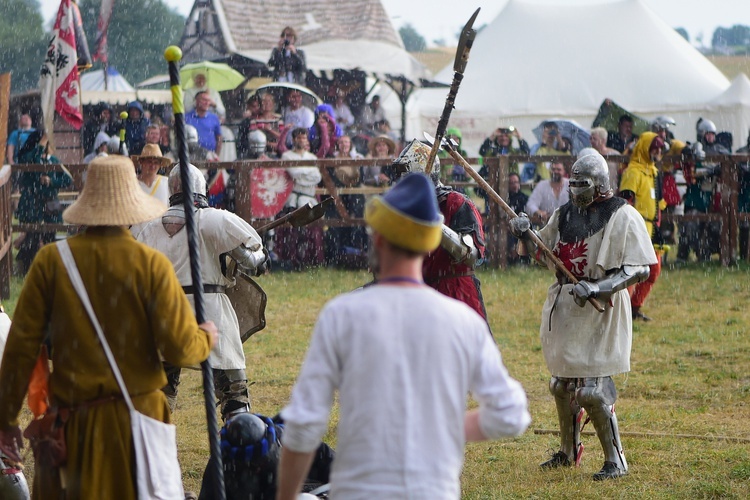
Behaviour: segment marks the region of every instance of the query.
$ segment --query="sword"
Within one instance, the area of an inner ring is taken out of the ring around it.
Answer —
[[[201,275],[201,264],[197,229],[193,209],[193,193],[188,171],[188,150],[185,133],[184,108],[178,63],[182,57],[182,50],[176,46],[169,46],[163,54],[168,62],[174,119],[174,130],[176,138],[185,215],[185,226],[187,233],[192,282],[194,289],[193,297],[196,316],[198,323],[206,322],[203,296],[204,291]],[[213,479],[213,483],[215,490],[213,499],[224,500],[226,497],[221,450],[219,439],[219,428],[216,413],[214,380],[212,368],[207,359],[201,363],[204,398],[208,430]]]
[[[471,17],[461,31],[457,50],[453,68],[454,70],[454,76],[445,104],[443,111],[439,120],[435,137],[425,169],[426,173],[429,175],[432,169],[434,161],[447,127],[451,113],[454,107],[454,102],[467,64],[470,51],[477,33],[472,27],[475,20],[481,8],[478,8]]]
[[[497,203],[510,218],[514,218],[518,216],[514,211],[497,193],[454,148],[450,141],[443,140],[439,145],[457,162],[461,165],[464,169],[477,183],[480,187],[486,191],[491,199]],[[543,253],[548,260],[553,263],[556,269],[565,275],[568,280],[574,284],[577,284],[579,280],[568,270],[562,262],[542,241],[534,231],[529,230],[528,232],[531,239]],[[588,301],[598,312],[604,312],[604,307],[594,297],[590,297]],[[433,137],[424,132],[425,139],[433,144],[433,149],[437,141]]]

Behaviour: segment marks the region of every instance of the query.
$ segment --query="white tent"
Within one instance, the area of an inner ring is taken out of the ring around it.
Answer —
[[[746,145],[750,127],[750,79],[743,72],[734,78],[729,88],[716,98],[708,103],[708,109],[702,116],[715,122],[719,130],[725,130],[733,132],[734,150]]]
[[[699,113],[706,109],[706,104],[729,87],[729,82],[719,70],[639,0],[600,1],[588,4],[552,4],[526,0],[510,0],[496,18],[477,35],[451,118],[451,124],[462,129],[465,149],[475,155],[482,141],[498,124],[515,125],[532,145],[535,141],[530,130],[543,120],[554,116],[572,119],[589,126],[604,98],[609,98],[632,112],[647,118],[662,114],[674,115],[678,123],[674,134],[679,138],[694,138],[695,120],[688,119],[691,113]],[[412,98],[412,113],[406,136],[421,136],[421,130],[434,130],[444,105],[447,89],[419,89]],[[452,64],[436,75],[435,80],[450,83],[453,73]]]
[[[106,88],[105,85],[105,76],[104,69],[90,71],[86,71],[80,78],[81,90],[86,91],[115,91],[134,92],[135,89],[114,67],[110,66],[107,69]]]

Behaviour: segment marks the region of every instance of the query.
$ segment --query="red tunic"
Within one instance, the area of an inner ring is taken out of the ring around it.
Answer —
[[[427,284],[445,295],[466,303],[486,320],[486,313],[480,287],[480,282],[474,274],[474,268],[463,263],[456,263],[444,248],[439,247],[425,258],[423,266],[423,275]],[[445,219],[445,224],[459,234],[471,234],[475,245],[479,252],[479,259],[484,258],[485,252],[485,239],[481,215],[472,201],[464,195],[444,186],[440,186],[437,190],[439,207]]]

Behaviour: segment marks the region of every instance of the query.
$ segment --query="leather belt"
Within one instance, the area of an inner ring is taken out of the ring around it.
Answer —
[[[203,287],[204,293],[225,293],[227,287],[222,285],[208,284],[204,284]],[[185,294],[195,294],[195,288],[191,285],[187,286],[183,286],[182,288]]]

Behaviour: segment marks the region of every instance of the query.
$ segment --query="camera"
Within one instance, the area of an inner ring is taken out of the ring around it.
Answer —
[[[285,39],[283,43],[284,47],[285,47],[289,46],[291,42],[289,41],[291,40]]]
[[[556,136],[558,135],[558,131],[553,129],[554,130],[549,130],[548,135],[551,136]]]

